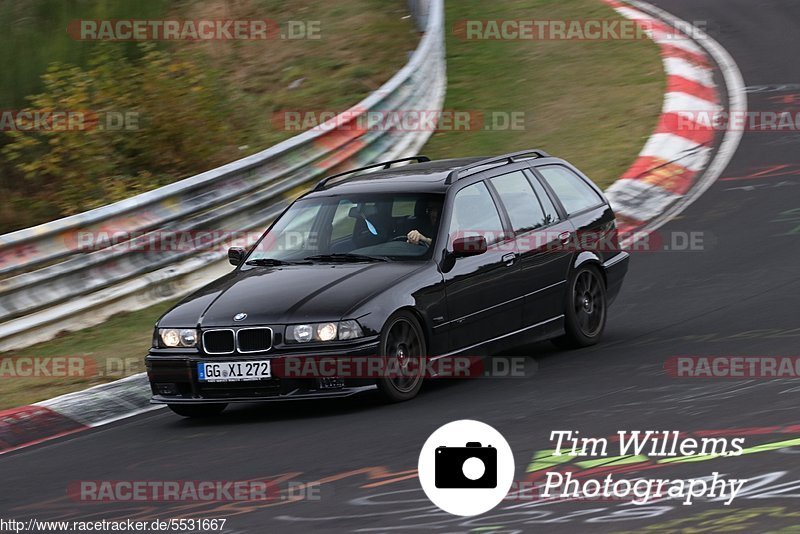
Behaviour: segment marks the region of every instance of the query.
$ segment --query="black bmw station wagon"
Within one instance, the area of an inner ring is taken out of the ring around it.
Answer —
[[[231,248],[227,256],[236,269],[181,301],[158,320],[146,362],[154,403],[164,403],[181,416],[202,416],[220,413],[228,403],[346,396],[376,388],[391,402],[412,399],[422,387],[424,373],[389,373],[379,376],[305,375],[286,372],[289,359],[374,357],[392,361],[403,370],[409,363],[466,355],[482,357],[507,348],[549,338],[565,348],[594,345],[604,333],[608,307],[619,293],[630,257],[618,247],[614,212],[598,187],[572,165],[537,149],[488,158],[472,158],[431,161],[423,156],[384,162],[328,177],[286,209],[250,250]]]

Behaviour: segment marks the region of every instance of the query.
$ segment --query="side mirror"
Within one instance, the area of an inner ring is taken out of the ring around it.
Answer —
[[[245,257],[246,253],[245,249],[240,247],[232,247],[228,249],[228,260],[231,265],[237,266],[241,264]]]
[[[457,238],[453,242],[453,254],[456,258],[480,255],[487,251],[487,242],[484,236],[473,236]]]

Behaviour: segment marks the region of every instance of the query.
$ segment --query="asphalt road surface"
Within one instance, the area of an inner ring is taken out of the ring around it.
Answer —
[[[0,457],[0,517],[89,520],[110,519],[226,518],[225,532],[328,531],[350,532],[627,531],[703,528],[721,532],[740,526],[746,531],[776,531],[798,523],[800,508],[800,446],[779,443],[800,438],[798,409],[799,381],[790,379],[673,378],[663,369],[668,357],[713,355],[768,356],[798,355],[800,325],[800,134],[747,132],[731,164],[716,183],[680,216],[660,229],[662,236],[702,233],[703,251],[635,252],[622,296],[613,307],[604,343],[588,350],[561,352],[544,343],[526,350],[527,378],[483,378],[430,384],[414,402],[385,406],[370,395],[333,402],[230,407],[224,417],[210,421],[183,420],[164,409]],[[467,520],[439,512],[425,497],[414,474],[420,448],[431,432],[448,421],[467,418],[487,422],[504,434],[516,455],[517,479],[523,480],[534,453],[553,447],[549,439],[552,430],[578,430],[582,436],[608,437],[620,430],[679,430],[690,435],[723,430],[744,438],[748,454],[702,462],[673,462],[626,473],[626,477],[698,478],[716,472],[752,482],[729,507],[718,501],[699,501],[688,507],[672,499],[639,506],[623,501],[507,501],[485,516]],[[794,0],[660,0],[657,5],[685,20],[708,20],[708,32],[734,56],[747,86],[750,110],[795,109],[800,99],[800,4]],[[84,480],[244,480],[265,478],[309,484],[295,490],[295,499],[268,502],[134,503],[80,502],[70,496],[71,484]]]

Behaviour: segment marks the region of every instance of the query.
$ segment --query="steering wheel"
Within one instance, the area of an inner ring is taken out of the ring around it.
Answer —
[[[408,242],[408,238],[407,235],[400,235],[395,237],[390,240],[391,242],[398,241],[403,241]],[[421,240],[417,243],[417,245],[426,246],[430,246],[425,242]]]

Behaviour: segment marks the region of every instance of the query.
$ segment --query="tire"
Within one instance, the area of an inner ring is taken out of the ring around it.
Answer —
[[[400,311],[391,316],[384,327],[381,336],[379,357],[386,358],[387,369],[392,369],[391,363],[409,371],[409,375],[393,373],[389,376],[379,378],[376,383],[385,400],[392,402],[401,402],[409,400],[415,397],[421,388],[424,376],[423,363],[426,353],[426,344],[422,328],[414,315],[406,311]],[[415,365],[416,369],[410,366]]]
[[[594,265],[580,267],[572,273],[569,279],[564,309],[565,321],[565,334],[553,340],[554,344],[560,348],[571,349],[587,347],[598,343],[602,337],[606,324],[608,307],[605,283],[599,270]]]
[[[191,418],[213,417],[220,414],[226,408],[227,404],[225,403],[215,403],[213,404],[168,404],[168,407],[175,413],[181,416]]]

